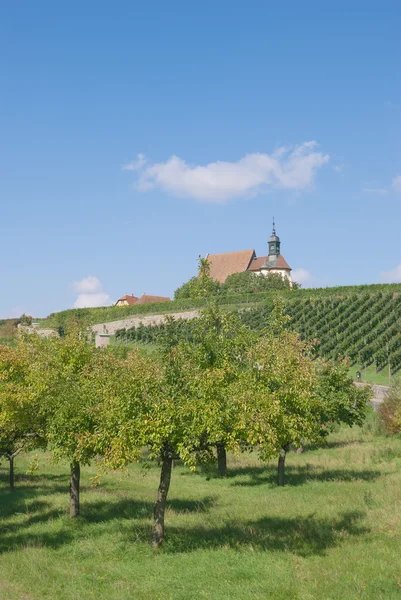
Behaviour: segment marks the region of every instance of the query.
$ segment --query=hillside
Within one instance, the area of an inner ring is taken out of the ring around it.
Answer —
[[[278,295],[284,300],[287,314],[291,317],[291,325],[305,339],[314,343],[315,354],[325,359],[341,356],[348,357],[354,367],[353,371],[366,368],[372,381],[386,383],[388,366],[393,375],[401,370],[401,284],[383,284],[313,289],[284,290],[249,294],[222,295],[211,298],[187,299],[135,306],[74,309],[52,314],[40,321],[40,328],[52,328],[62,331],[70,320],[84,320],[89,324],[105,323],[133,316],[168,314],[202,308],[208,305],[211,301],[220,305],[226,310],[239,310],[244,322],[254,329],[262,329],[273,306],[273,300]],[[117,341],[129,341],[155,343],[163,330],[163,325],[145,327],[141,326],[135,330],[117,332]],[[0,342],[9,341],[16,333],[15,320],[2,320],[0,324]],[[188,335],[191,325],[180,323],[179,327]],[[375,377],[376,373],[381,373],[381,377]]]
[[[234,302],[235,297],[229,297],[230,307],[240,310],[242,320],[253,329],[261,330],[265,325],[266,320],[272,309],[274,297],[278,295],[284,299],[286,312],[291,318],[291,327],[300,333],[303,339],[313,342],[315,355],[327,359],[340,357],[349,357],[351,364],[361,368],[371,367],[376,374],[389,367],[392,375],[401,369],[401,284],[390,285],[364,286],[287,291],[272,294],[256,294],[248,296],[248,304],[243,296],[238,296],[238,301]],[[129,340],[155,344],[164,331],[164,325],[147,326],[141,326],[134,330],[123,330],[118,332],[117,341]],[[191,322],[182,322],[177,325],[183,335],[190,336]]]
[[[41,328],[64,326],[70,320],[85,320],[89,323],[94,324],[117,320],[133,315],[158,314],[166,314],[204,307],[210,302],[210,298],[199,298],[197,299],[182,299],[165,302],[118,307],[112,306],[89,308],[70,309],[50,314],[46,319],[38,319]],[[394,293],[401,293],[401,283],[399,284],[380,284],[318,288],[309,288],[293,290],[286,290],[252,293],[214,296],[212,301],[222,306],[245,306],[272,302],[273,297],[278,294],[283,297],[292,299],[318,297],[331,297],[336,296],[340,297],[364,293],[375,294],[379,292]]]
[[[326,359],[335,358],[339,356],[348,357],[352,363],[364,367],[373,365],[376,372],[390,365],[391,373],[396,373],[401,367],[401,296],[398,292],[383,290],[372,292],[362,290],[348,295],[319,296],[304,298],[286,298],[286,312],[291,318],[291,326],[305,339],[313,342],[315,355]],[[271,307],[253,309],[243,313],[243,319],[251,328],[262,329]]]

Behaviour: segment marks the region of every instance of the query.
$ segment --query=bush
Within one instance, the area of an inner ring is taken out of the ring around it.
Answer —
[[[380,406],[378,412],[382,428],[389,434],[401,433],[401,379],[397,378],[390,387],[389,392]]]
[[[246,271],[239,273],[235,273],[227,277],[227,278],[221,288],[221,292],[226,295],[250,293],[256,293],[275,290],[291,289],[291,284],[287,278],[282,278],[280,274],[275,273],[271,273],[267,275],[258,275],[251,271]],[[298,284],[294,283],[294,289],[299,288]]]
[[[22,314],[19,320],[22,325],[31,326],[32,324],[33,319],[32,316],[28,315],[24,314]]]
[[[209,298],[217,296],[220,294],[221,284],[210,277],[210,264],[207,258],[203,258],[199,257],[198,262],[198,274],[196,277],[192,277],[189,281],[185,283],[174,292],[174,300],[192,299]]]

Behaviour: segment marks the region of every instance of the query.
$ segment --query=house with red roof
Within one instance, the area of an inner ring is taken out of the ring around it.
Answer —
[[[155,296],[144,294],[139,298],[132,295],[125,295],[118,299],[115,306],[124,306],[135,305],[148,304],[158,302],[165,302],[170,301],[170,297]]]
[[[115,306],[127,306],[136,304],[138,300],[139,299],[133,295],[135,294],[129,294],[131,295],[126,294],[117,300]]]
[[[273,222],[273,230],[268,242],[268,249],[269,253],[267,256],[257,257],[254,249],[248,250],[216,254],[209,254],[206,256],[210,265],[210,274],[211,278],[223,284],[229,275],[246,271],[250,271],[260,275],[267,275],[271,273],[278,274],[282,277],[288,279],[292,284],[291,268],[281,253],[280,247],[281,245],[280,239],[276,233],[274,219]]]

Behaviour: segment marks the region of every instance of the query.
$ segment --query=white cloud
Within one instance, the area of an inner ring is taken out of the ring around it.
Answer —
[[[370,193],[380,195],[388,195],[389,193],[389,191],[385,188],[375,187],[369,188],[371,187],[366,187],[361,190],[365,193]]]
[[[388,100],[384,103],[386,107],[394,109],[397,109],[401,108],[401,105],[393,102],[389,100]]]
[[[365,182],[365,186],[362,190],[362,192],[385,196],[385,195],[389,195],[391,191],[401,194],[401,175],[396,175],[392,181],[391,186],[388,185],[384,187],[380,185],[380,181],[373,181]]]
[[[246,155],[236,162],[217,161],[206,165],[190,165],[180,158],[173,155],[165,162],[151,164],[144,168],[145,158],[138,154],[138,161],[134,164],[136,169],[140,171],[136,187],[142,191],[157,188],[180,197],[209,202],[224,202],[240,196],[248,196],[270,188],[279,188],[293,190],[302,190],[310,188],[313,184],[316,171],[329,161],[329,155],[316,151],[317,142],[311,141],[291,148],[281,147],[271,154],[255,153]],[[125,168],[134,169],[129,164]]]
[[[383,282],[390,283],[396,283],[401,282],[401,263],[393,269],[389,271],[380,273],[380,277]]]
[[[307,270],[303,268],[297,268],[292,271],[292,277],[293,281],[300,284],[304,287],[315,287],[318,283],[318,279],[312,274]]]
[[[76,300],[73,305],[73,308],[82,308],[97,307],[111,305],[112,301],[108,294],[101,292],[97,293],[79,294]]]
[[[333,168],[334,171],[339,174],[343,174],[344,172],[345,166],[342,164],[338,164],[340,165],[334,165]]]
[[[145,155],[141,153],[140,152],[137,156],[136,160],[126,164],[122,166],[122,170],[134,171],[139,170],[143,168],[147,161]]]
[[[392,183],[392,187],[394,191],[401,194],[401,175],[397,175],[397,176],[393,178]]]
[[[113,304],[112,300],[108,294],[102,291],[102,285],[98,278],[92,275],[73,283],[73,287],[78,294],[77,298],[73,305],[73,308],[78,308],[95,307],[109,305]]]
[[[74,282],[73,285],[74,288],[77,293],[92,293],[99,292],[102,287],[101,283],[97,277],[91,275],[79,281]]]

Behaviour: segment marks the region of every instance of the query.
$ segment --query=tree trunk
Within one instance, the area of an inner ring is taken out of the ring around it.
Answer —
[[[70,490],[70,517],[77,517],[80,512],[80,464],[77,462],[72,462],[71,465]]]
[[[227,474],[227,459],[225,446],[222,444],[218,444],[216,445],[217,451],[218,473],[219,478],[220,477],[225,477]]]
[[[9,462],[9,481],[10,489],[13,490],[14,490],[14,455],[10,455],[8,456]]]
[[[170,485],[172,465],[172,457],[171,456],[163,456],[160,481],[156,502],[154,508],[154,518],[152,532],[152,544],[154,548],[158,548],[162,545],[164,538],[164,521],[166,501]]]
[[[289,449],[289,445],[284,445],[280,451],[278,462],[278,485],[280,486],[284,486],[284,473],[286,454],[287,453]]]

